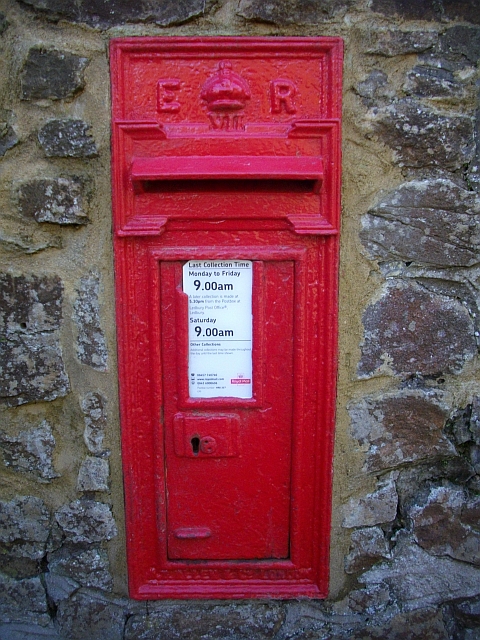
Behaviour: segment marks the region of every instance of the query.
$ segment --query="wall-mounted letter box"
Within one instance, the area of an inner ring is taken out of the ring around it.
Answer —
[[[130,592],[135,599],[174,598],[326,597],[328,584],[331,478],[335,391],[337,270],[340,178],[340,110],[342,43],[335,38],[131,38],[112,41],[113,138],[113,181],[119,370]]]

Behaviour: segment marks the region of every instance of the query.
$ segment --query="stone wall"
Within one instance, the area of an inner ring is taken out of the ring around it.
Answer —
[[[0,277],[0,481],[0,638],[117,639],[180,638],[312,638],[441,638],[472,639],[480,633],[480,394],[478,356],[479,334],[480,154],[480,10],[477,0],[187,0],[151,2],[147,0],[0,0],[0,252],[3,259]],[[111,234],[108,40],[121,35],[335,35],[345,39],[343,203],[338,414],[334,480],[330,598],[324,602],[134,602],[127,598],[121,462],[120,458]]]

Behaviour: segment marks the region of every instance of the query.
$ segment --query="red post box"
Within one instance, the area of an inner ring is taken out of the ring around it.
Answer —
[[[341,40],[335,38],[131,38],[112,41],[113,181],[119,370],[130,595],[143,599],[166,598],[326,597],[327,591],[335,385],[337,273],[340,185]]]

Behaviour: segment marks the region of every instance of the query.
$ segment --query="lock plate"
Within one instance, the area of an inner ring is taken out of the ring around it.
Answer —
[[[235,414],[193,415],[178,412],[174,417],[173,425],[174,431],[175,454],[180,457],[194,458],[198,459],[232,457],[238,456],[239,417]]]

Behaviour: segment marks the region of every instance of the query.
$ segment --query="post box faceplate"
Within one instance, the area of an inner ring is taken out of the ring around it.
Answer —
[[[327,593],[333,425],[334,421],[338,234],[339,224],[341,40],[333,38],[131,38],[112,41],[113,185],[119,368],[129,581],[132,598],[325,597]]]

